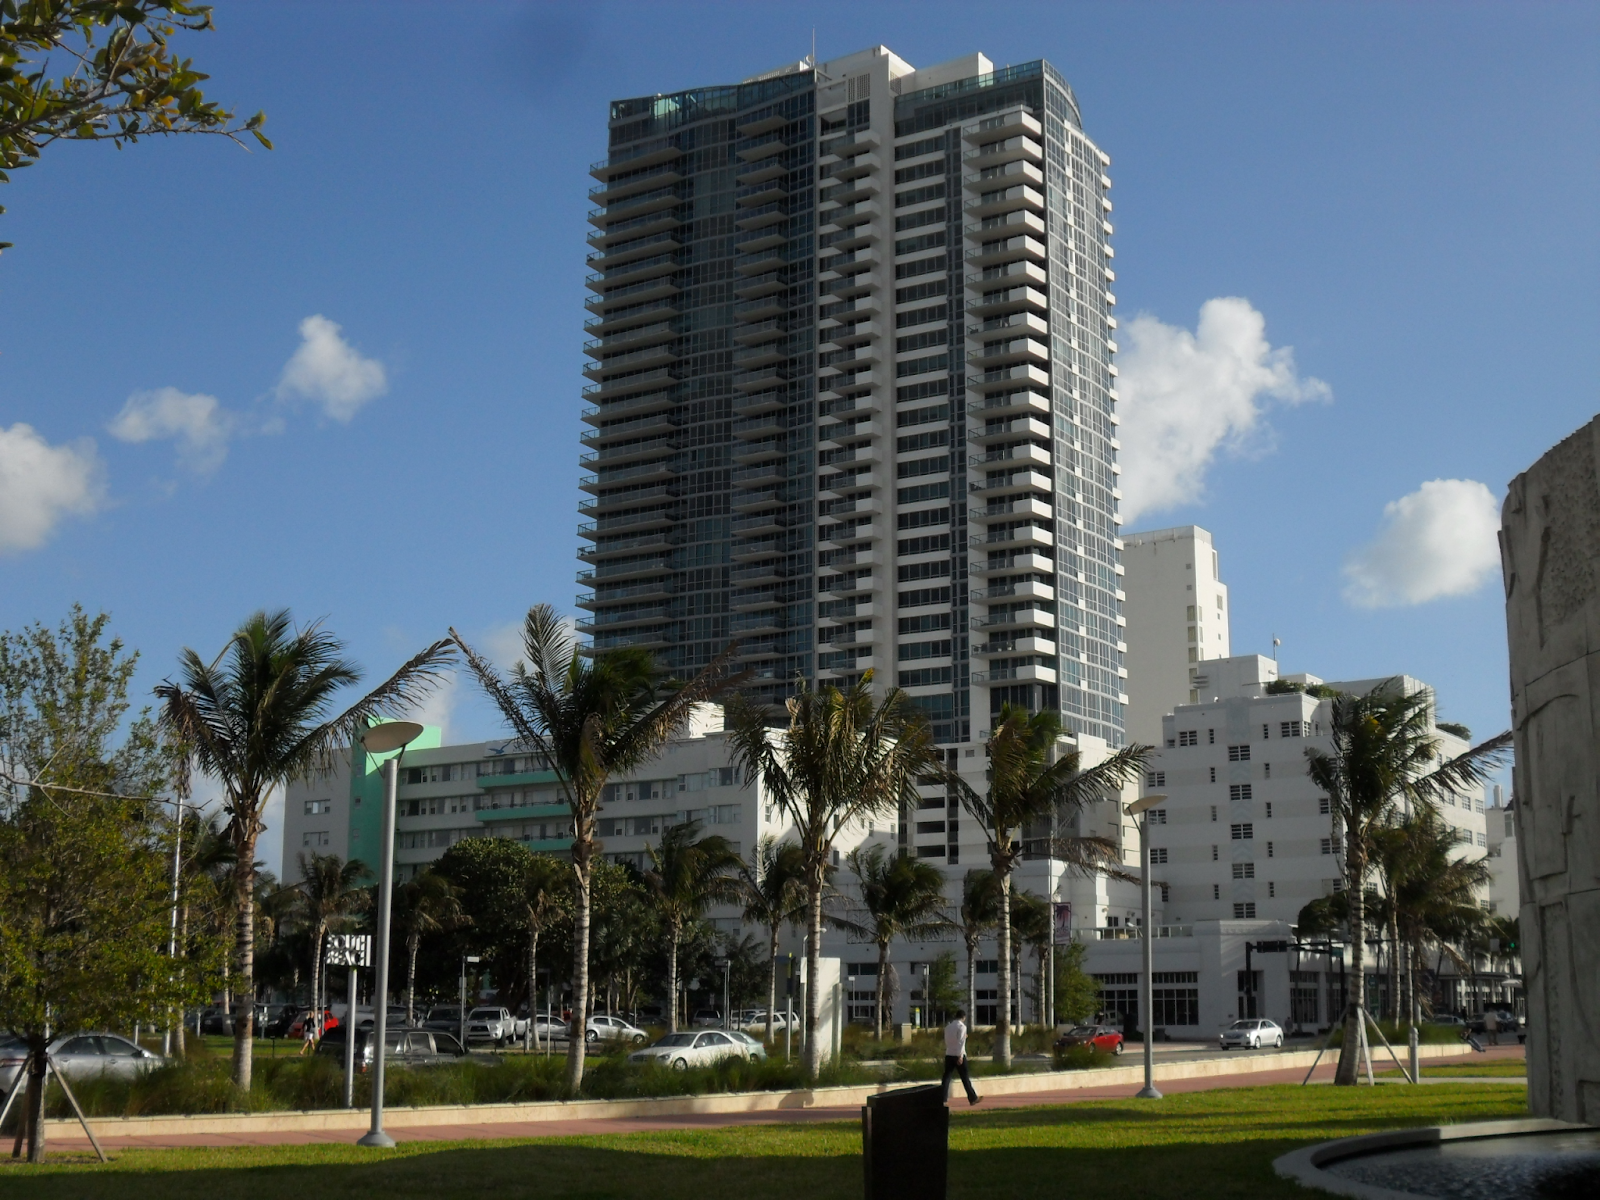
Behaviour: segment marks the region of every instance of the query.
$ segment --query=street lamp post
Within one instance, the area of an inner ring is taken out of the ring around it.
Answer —
[[[387,992],[394,867],[394,850],[399,759],[405,747],[423,732],[423,727],[413,722],[391,721],[371,727],[360,737],[366,752],[374,754],[400,751],[383,765],[384,786],[374,989],[374,1042],[371,1121],[369,1132],[358,1140],[358,1145],[392,1149],[396,1143],[383,1130],[383,1102],[386,1052]]]
[[[723,998],[722,1005],[723,1029],[727,1031],[732,1029],[731,1014],[729,1010],[729,983],[731,967],[731,959],[727,957],[722,957],[714,960],[714,965],[721,968],[724,975]]]
[[[1153,1084],[1153,936],[1151,886],[1151,854],[1149,840],[1147,810],[1165,801],[1168,796],[1161,794],[1143,796],[1128,807],[1129,814],[1138,818],[1141,846],[1141,883],[1143,910],[1142,949],[1142,971],[1140,1000],[1144,1058],[1144,1087],[1136,1094],[1136,1098],[1161,1099],[1163,1094]]]

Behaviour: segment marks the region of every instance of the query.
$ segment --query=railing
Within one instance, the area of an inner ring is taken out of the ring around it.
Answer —
[[[650,313],[660,310],[677,315],[679,309],[675,299],[668,298],[653,302],[643,302],[630,311],[614,311],[589,317],[584,320],[584,329],[589,330],[621,320],[645,316]]]
[[[632,187],[638,184],[670,173],[681,178],[682,172],[679,162],[673,160],[656,167],[647,169],[624,180],[609,180],[591,187],[588,192],[589,199],[598,204],[605,204],[607,192],[615,193]]]
[[[1082,941],[1097,940],[1141,940],[1144,932],[1141,927],[1117,926],[1115,927],[1080,927],[1073,930],[1073,939]],[[1170,938],[1192,938],[1194,934],[1192,925],[1166,925],[1152,927],[1153,939]]]

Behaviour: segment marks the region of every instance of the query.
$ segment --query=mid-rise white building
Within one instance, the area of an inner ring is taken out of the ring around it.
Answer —
[[[1515,814],[1516,800],[1514,796],[1507,803],[1501,785],[1493,785],[1493,803],[1486,814],[1487,849],[1492,875],[1489,893],[1489,912],[1498,917],[1514,919],[1519,917],[1521,904]]]
[[[1231,655],[1228,588],[1220,579],[1220,562],[1209,531],[1193,525],[1123,534],[1123,555],[1128,682],[1127,735],[1131,741],[1154,746],[1160,743],[1163,718],[1181,704],[1200,701],[1197,679],[1201,660],[1227,659]]]

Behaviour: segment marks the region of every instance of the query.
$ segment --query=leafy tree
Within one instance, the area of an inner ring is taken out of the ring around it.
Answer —
[[[1088,873],[1118,869],[1118,847],[1102,838],[1063,835],[1055,831],[1087,803],[1115,794],[1139,774],[1150,748],[1138,745],[1128,745],[1092,768],[1082,769],[1080,752],[1061,748],[1059,717],[1053,712],[1032,713],[1008,704],[1000,712],[987,746],[990,782],[984,796],[962,785],[964,805],[984,825],[990,844],[991,866],[998,884],[998,1000],[995,1049],[996,1062],[1011,1066],[1010,1012],[1013,983],[1011,976],[1011,899],[1013,870],[1027,848],[1045,851],[1074,870]]]
[[[203,999],[216,976],[215,946],[180,945],[177,957],[167,956],[171,928],[170,839],[174,824],[151,799],[171,782],[171,758],[157,742],[152,721],[142,713],[127,723],[127,689],[138,658],[115,639],[104,640],[108,618],[75,608],[55,632],[38,625],[0,636],[0,1024],[27,1045],[30,1056],[24,1113],[30,1162],[44,1161],[44,1057],[51,1031],[166,1022],[173,1010]]]
[[[852,849],[846,860],[856,880],[863,912],[858,918],[835,912],[830,919],[837,927],[869,939],[877,949],[877,987],[875,1009],[875,1036],[882,1039],[890,993],[889,948],[896,936],[920,942],[941,935],[955,926],[944,911],[944,873],[929,863],[900,854],[891,854],[881,845]]]
[[[797,922],[804,914],[804,862],[800,847],[792,842],[779,843],[770,835],[764,835],[752,850],[749,861],[740,864],[739,875],[744,897],[744,918],[765,928],[768,934],[768,980],[765,1040],[771,1043],[774,1033],[778,967],[777,962],[779,934],[782,924]]]
[[[659,977],[649,969],[660,941],[661,920],[653,908],[640,871],[630,863],[607,863],[600,859],[595,865],[592,886],[591,938],[589,959],[592,978],[590,1012],[601,1006],[599,993],[603,984],[606,1011],[616,1011],[618,1007],[633,1007],[644,980]],[[560,888],[562,931],[570,936],[570,889],[567,885],[569,868],[563,863],[553,885]],[[570,975],[570,944],[565,957]]]
[[[519,660],[508,682],[451,629],[477,680],[523,745],[549,764],[572,814],[573,960],[573,1023],[569,1039],[567,1085],[575,1094],[581,1087],[584,1068],[585,1015],[590,1001],[589,963],[592,877],[598,845],[595,824],[602,791],[613,773],[628,773],[653,758],[670,739],[687,725],[696,704],[711,700],[727,685],[732,653],[727,650],[690,682],[675,688],[662,688],[653,656],[641,649],[625,648],[584,656],[565,623],[550,605],[540,604],[528,610],[523,629],[524,660]]]
[[[955,955],[950,951],[942,951],[929,965],[926,993],[924,999],[927,1009],[923,1022],[930,1026],[944,1023],[948,1017],[962,1002],[962,993],[957,974]],[[973,1012],[969,1007],[969,1022]]]
[[[699,838],[700,823],[692,821],[665,828],[658,846],[648,847],[649,868],[643,872],[643,882],[666,936],[667,960],[668,1031],[677,1032],[678,944],[686,924],[701,918],[713,904],[736,902],[740,897],[739,882],[735,874],[743,864],[729,841],[717,834]]]
[[[533,854],[523,867],[518,889],[526,932],[527,995],[530,1018],[525,1031],[524,1049],[531,1049],[536,1026],[539,946],[541,937],[553,924],[566,918],[564,903],[568,894],[565,866],[549,855]]]
[[[406,951],[406,1004],[408,1025],[416,1025],[415,991],[418,955],[424,935],[455,929],[465,917],[457,890],[448,877],[430,866],[397,887],[393,894],[393,928],[403,937]]]
[[[1046,901],[1030,892],[1018,892],[1013,895],[1012,928],[1018,942],[1033,951],[1036,962],[1036,1010],[1042,1023],[1048,1023],[1047,1010],[1051,1008],[1047,964],[1053,936],[1053,922],[1050,908]]]
[[[361,859],[343,860],[336,854],[321,855],[300,853],[298,860],[302,881],[298,886],[297,916],[311,933],[312,943],[311,973],[312,985],[312,1012],[319,1015],[328,1002],[323,990],[323,965],[327,934],[341,930],[366,906],[367,894],[360,881],[370,870]],[[355,1012],[352,997],[351,1018]]]
[[[1482,784],[1489,769],[1502,758],[1512,739],[1508,731],[1452,759],[1443,762],[1433,724],[1433,697],[1429,688],[1407,693],[1396,678],[1363,695],[1338,695],[1332,701],[1330,719],[1331,750],[1307,747],[1308,775],[1329,797],[1337,836],[1341,838],[1350,950],[1350,985],[1344,1021],[1344,1036],[1335,1082],[1343,1086],[1357,1083],[1361,1013],[1366,1007],[1364,954],[1367,933],[1366,894],[1379,832],[1404,811],[1431,807],[1446,795]]]
[[[768,728],[766,710],[737,695],[728,706],[733,753],[747,777],[759,778],[774,802],[794,821],[803,858],[807,896],[807,979],[818,979],[825,888],[835,836],[843,826],[917,805],[917,777],[944,772],[926,720],[903,690],[891,690],[875,705],[871,691],[871,669],[844,692],[831,685],[815,690],[801,682],[787,704],[788,726],[776,732]],[[822,1049],[817,1013],[817,988],[806,988],[805,1068],[813,1080],[820,1073]]]
[[[958,913],[958,922],[966,953],[967,1009],[970,1021],[976,1024],[976,964],[982,936],[998,926],[1000,893],[999,882],[992,870],[972,869],[964,877],[961,902]]]
[[[221,782],[228,823],[224,831],[235,852],[232,886],[235,932],[234,971],[245,1003],[234,1016],[233,1077],[236,1088],[249,1090],[253,1046],[255,854],[265,803],[274,788],[330,768],[335,752],[354,744],[375,718],[407,711],[421,699],[453,655],[449,642],[436,642],[401,667],[392,677],[339,714],[330,716],[336,694],[360,680],[358,668],[342,656],[342,643],[317,624],[295,631],[288,610],[252,614],[209,663],[187,647],[179,657],[179,682],[166,681],[154,690],[163,705],[160,721],[170,737],[192,754],[195,765]]]
[[[1094,1014],[1098,1005],[1099,983],[1083,968],[1087,949],[1082,943],[1074,942],[1057,949],[1055,957],[1055,976],[1053,995],[1056,1021],[1076,1024],[1088,1021]]]
[[[0,4],[0,183],[9,182],[9,171],[34,164],[46,145],[63,138],[79,141],[108,141],[120,147],[145,137],[208,133],[243,144],[240,134],[249,134],[267,150],[273,147],[262,131],[263,112],[236,124],[233,112],[205,99],[200,86],[208,77],[174,54],[169,41],[181,31],[211,30],[211,7],[170,0],[3,0]],[[51,73],[52,56],[65,56],[68,71],[57,79]]]

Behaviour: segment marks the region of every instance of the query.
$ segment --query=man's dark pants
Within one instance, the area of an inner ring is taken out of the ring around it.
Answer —
[[[965,1089],[969,1102],[976,1103],[977,1094],[973,1085],[965,1056],[957,1056],[945,1055],[942,1083],[944,1097],[948,1102],[952,1077],[958,1073]]]

